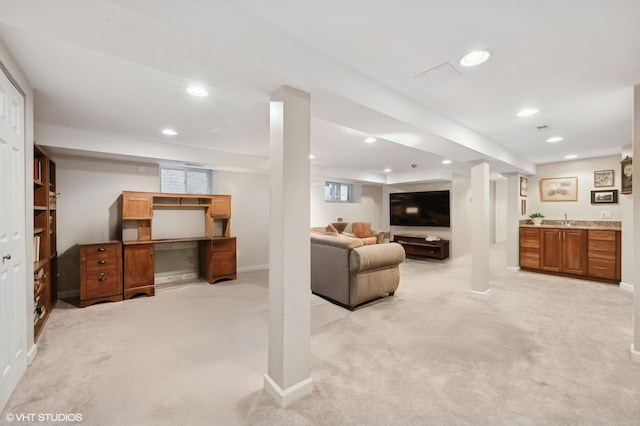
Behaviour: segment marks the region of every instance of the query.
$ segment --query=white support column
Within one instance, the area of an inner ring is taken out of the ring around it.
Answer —
[[[507,225],[507,231],[506,270],[514,272],[520,270],[519,261],[519,223],[521,216],[521,200],[523,200],[520,195],[520,174],[516,173],[503,174],[507,179],[507,215],[506,219]]]
[[[310,94],[286,86],[282,86],[271,96],[270,113],[270,150],[271,172],[270,195],[269,276],[269,322],[268,373],[264,378],[264,388],[281,407],[286,407],[312,392],[313,384],[310,374],[310,243],[309,237],[310,217],[310,167],[309,163],[310,143]]]
[[[471,290],[469,296],[481,300],[487,300],[490,294],[489,281],[489,257],[490,239],[489,172],[489,165],[483,162],[472,167],[471,172],[471,210],[473,213],[471,227],[472,257],[472,265]]]
[[[633,173],[634,183],[637,188],[634,188],[636,193],[632,195],[633,199],[633,215],[634,219],[633,230],[633,253],[640,253],[640,224],[634,223],[640,212],[640,196],[636,195],[640,189],[640,185],[637,184],[640,180],[636,178],[640,175],[640,85],[635,85],[634,90],[633,127],[633,134],[632,138],[633,146]],[[633,298],[634,302],[633,311],[633,341],[630,348],[631,354],[631,359],[636,362],[640,363],[640,284],[638,284],[640,276],[640,262],[635,262],[633,276],[634,294]]]

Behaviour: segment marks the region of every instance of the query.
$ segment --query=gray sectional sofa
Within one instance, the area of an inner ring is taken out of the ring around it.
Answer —
[[[399,264],[405,259],[405,252],[402,246],[396,243],[389,243],[366,245],[362,239],[339,234],[335,235],[311,231],[311,286],[312,292],[344,307],[352,309],[364,303],[389,295],[393,295],[400,284]]]

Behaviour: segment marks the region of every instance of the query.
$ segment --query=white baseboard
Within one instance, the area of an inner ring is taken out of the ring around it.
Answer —
[[[27,361],[28,365],[32,365],[31,364],[34,360],[37,354],[37,344],[34,343],[29,350],[27,354]]]
[[[168,273],[159,273],[154,276],[154,284],[164,284],[192,280],[198,279],[199,275],[197,272],[189,271],[176,271]]]
[[[475,299],[485,301],[489,299],[490,295],[491,289],[488,289],[482,292],[471,290],[468,295],[472,298]]]
[[[640,363],[640,352],[635,350],[633,342],[630,347],[631,359],[633,361],[637,363]]]
[[[505,271],[508,272],[518,272],[520,270],[520,266],[514,267],[507,266],[506,268],[505,266]]]
[[[79,289],[74,290],[58,291],[58,299],[66,299],[70,298],[79,297],[80,293]]]
[[[264,388],[267,392],[278,404],[281,408],[285,408],[291,405],[297,401],[310,394],[313,390],[313,381],[310,377],[284,390],[281,389],[277,383],[270,378],[268,374],[264,374]]]
[[[621,289],[632,293],[634,292],[634,285],[632,284],[627,283],[623,282],[620,282],[619,285]]]
[[[266,264],[262,265],[258,265],[243,267],[237,268],[237,273],[250,272],[254,271],[267,270],[269,269],[269,264]]]

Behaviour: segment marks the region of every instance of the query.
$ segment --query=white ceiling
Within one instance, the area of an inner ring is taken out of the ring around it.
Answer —
[[[172,1],[122,0],[0,0],[0,39],[7,45],[35,89],[36,138],[40,144],[83,155],[118,154],[64,135],[63,128],[116,137],[132,145],[180,148],[175,159],[222,167],[221,160],[238,167],[257,164],[256,157],[268,157],[269,94],[284,84],[312,93],[312,167],[318,173],[383,182],[437,179],[454,171],[464,173],[478,160],[488,161],[493,172],[533,173],[535,164],[563,161],[566,154],[577,154],[582,158],[621,153],[622,147],[631,144],[632,87],[640,82],[640,0],[539,0],[534,2],[494,0],[299,1],[285,0]],[[457,63],[461,56],[478,47],[492,50],[492,59],[476,68],[463,68]],[[456,77],[432,86],[416,75],[448,62]],[[195,80],[209,87],[210,97],[198,100],[185,93],[185,86]],[[541,111],[533,117],[516,118],[518,109],[533,106]],[[180,134],[172,138],[159,134],[163,127],[174,127]],[[565,139],[553,145],[544,141],[557,134]],[[370,146],[361,141],[370,134],[379,140]],[[440,165],[443,158],[455,160],[449,167]],[[139,147],[137,155],[155,156]],[[539,132],[535,126],[548,125],[550,130]],[[391,168],[388,178],[381,170]],[[252,159],[243,165],[245,155]]]

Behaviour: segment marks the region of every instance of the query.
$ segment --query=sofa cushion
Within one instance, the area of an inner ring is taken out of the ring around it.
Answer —
[[[313,231],[310,233],[311,237],[311,243],[331,246],[345,249],[349,250],[354,248],[363,246],[364,244],[362,240],[358,238],[353,238],[340,234],[334,235],[328,234],[325,232],[319,232]]]
[[[364,245],[372,245],[377,244],[378,240],[377,237],[373,236],[371,237],[360,238],[363,241]]]
[[[359,238],[365,238],[372,237],[371,226],[371,222],[353,222],[352,225],[352,231],[355,236]]]
[[[350,258],[350,271],[354,273],[384,267],[390,267],[402,263],[405,258],[405,252],[403,247],[397,243],[391,243],[387,244],[379,244],[357,248],[352,251]]]

